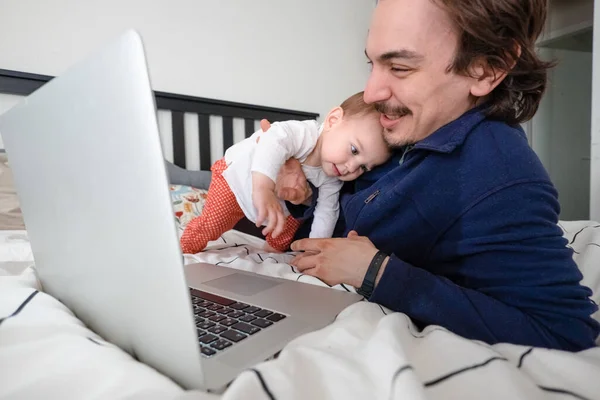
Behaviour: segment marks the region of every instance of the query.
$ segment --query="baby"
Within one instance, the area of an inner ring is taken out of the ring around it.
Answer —
[[[275,195],[275,180],[283,164],[291,157],[298,159],[307,178],[319,191],[310,233],[310,238],[331,238],[339,213],[339,192],[344,181],[354,180],[363,173],[386,161],[391,153],[383,138],[378,111],[363,101],[363,91],[349,98],[328,113],[322,126],[315,120],[275,122],[267,132],[257,131],[251,136],[227,149],[224,156],[211,167],[212,177],[202,214],[188,223],[179,242],[184,253],[196,253],[204,249],[209,241],[216,240],[245,216],[258,226],[266,226],[263,230],[267,244],[265,248],[269,250],[284,251],[288,249],[300,223],[290,215],[284,202]]]

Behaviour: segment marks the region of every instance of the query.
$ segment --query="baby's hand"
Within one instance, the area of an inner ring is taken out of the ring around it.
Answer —
[[[262,230],[262,234],[266,236],[270,233],[274,239],[279,236],[283,230],[285,222],[285,217],[279,200],[274,193],[274,182],[263,174],[253,172],[253,189],[252,198],[254,206],[257,210],[258,214],[255,226],[260,227],[268,219],[267,226]]]
[[[275,238],[280,235],[283,230],[285,219],[281,205],[274,192],[269,190],[260,189],[253,191],[253,203],[258,212],[258,216],[256,222],[257,227],[261,226],[266,218],[268,221],[267,226],[263,229],[262,234],[265,236],[272,232],[272,237]]]

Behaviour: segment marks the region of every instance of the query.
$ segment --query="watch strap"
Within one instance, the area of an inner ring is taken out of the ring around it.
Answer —
[[[388,255],[382,251],[378,251],[375,255],[371,261],[364,278],[361,287],[357,289],[357,293],[367,298],[371,296],[373,291],[375,287],[375,281],[382,264]]]

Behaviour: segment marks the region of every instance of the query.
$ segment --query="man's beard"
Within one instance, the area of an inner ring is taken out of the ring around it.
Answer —
[[[394,134],[389,130],[384,128],[383,136],[384,140],[388,146],[390,148],[394,150],[398,150],[403,148],[408,145],[413,145],[417,142],[409,138],[403,137],[405,138],[400,138],[394,137]]]
[[[400,118],[412,113],[408,108],[401,106],[390,106],[383,102],[379,102],[374,104],[374,108],[379,112],[388,116],[389,117],[398,117]],[[393,138],[394,134],[386,128],[384,128],[384,133],[383,135],[384,139],[390,148],[395,149],[399,149],[404,147],[416,143],[408,137],[400,138]]]

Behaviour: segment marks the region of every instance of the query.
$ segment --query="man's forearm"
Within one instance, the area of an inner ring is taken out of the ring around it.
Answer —
[[[504,342],[577,351],[587,347],[594,342],[594,330],[578,319],[572,319],[571,331],[576,333],[577,343],[558,336],[539,321],[541,317],[533,318],[522,310],[508,305],[479,291],[462,287],[445,278],[432,274],[425,270],[411,265],[392,255],[387,261],[378,278],[374,292],[369,300],[385,306],[395,311],[402,312],[419,322],[428,325],[432,324],[442,326],[466,338],[481,340],[490,344]]]

